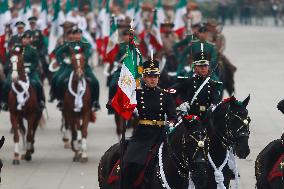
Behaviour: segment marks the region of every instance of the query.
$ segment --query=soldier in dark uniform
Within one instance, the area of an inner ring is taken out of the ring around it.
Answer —
[[[12,37],[8,43],[8,48],[9,52],[15,45],[17,45],[21,44],[21,38],[25,31],[25,23],[21,21],[17,21],[19,22],[16,22],[15,27],[17,27],[17,34],[12,36]]]
[[[24,64],[25,70],[28,75],[31,84],[35,89],[37,93],[39,107],[42,109],[45,107],[45,98],[43,88],[37,71],[38,63],[38,55],[36,49],[33,48],[30,44],[31,40],[31,36],[29,32],[26,31],[21,38],[21,45],[17,45],[13,48],[22,48],[23,54]],[[3,89],[2,109],[6,111],[8,110],[8,104],[7,106],[8,98],[8,93],[11,87],[12,78],[11,77],[11,71],[13,70],[10,70],[9,74],[4,84]]]
[[[41,31],[42,30],[36,29],[36,27],[37,17],[33,17],[35,16],[28,18],[29,23],[30,25],[30,29],[28,30],[30,33],[32,37],[32,41],[31,45],[36,48],[39,56],[39,60],[41,64],[42,68],[42,70],[46,76],[49,72],[48,65],[46,58],[47,54],[48,54],[46,46],[44,41],[44,37]]]
[[[180,99],[183,102],[178,109],[182,111],[188,112],[190,114],[196,115],[201,117],[201,120],[205,118],[207,110],[212,104],[218,104],[221,100],[221,95],[222,83],[215,81],[210,77],[209,66],[209,58],[206,52],[201,51],[198,53],[194,54],[193,58],[194,70],[194,74],[188,79],[184,78],[177,84],[172,88],[176,89]]]
[[[136,100],[137,98],[137,108],[139,116],[139,123],[137,127],[134,131],[132,138],[129,142],[125,155],[124,159],[125,163],[125,176],[124,185],[123,189],[128,189],[133,188],[133,183],[139,172],[143,167],[146,161],[147,157],[154,145],[159,144],[163,140],[165,128],[165,114],[167,117],[167,121],[172,125],[176,120],[176,112],[175,103],[173,98],[171,94],[160,88],[157,85],[159,81],[160,70],[159,69],[159,62],[155,60],[150,60],[143,63],[143,79],[144,83],[141,89],[137,89]]]

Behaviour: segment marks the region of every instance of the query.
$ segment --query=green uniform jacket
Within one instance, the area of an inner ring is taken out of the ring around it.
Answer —
[[[180,57],[181,53],[180,54],[180,49],[178,48],[185,47],[189,46],[191,42],[198,40],[198,38],[194,35],[188,35],[186,38],[178,42],[173,45],[173,50],[176,56],[176,57]]]
[[[28,69],[28,74],[30,81],[31,85],[36,88],[37,91],[41,90],[41,86],[42,87],[39,75],[37,71],[38,64],[38,54],[36,50],[37,49],[35,49],[29,45],[28,44],[25,48],[24,46],[24,58],[23,56],[24,62],[24,66],[27,71]],[[9,72],[8,76],[4,84],[3,89],[3,98],[6,102],[7,100],[7,98],[8,92],[10,88],[12,79],[11,76],[11,72],[12,70],[10,69]],[[9,63],[9,68],[10,68],[12,68],[11,63],[10,61]]]
[[[180,57],[180,62],[178,68],[178,75],[185,75],[181,73],[185,70],[183,69],[186,64],[188,61],[188,57],[190,57],[192,55],[201,51],[201,41],[199,40],[197,41],[193,41],[191,45],[185,48],[181,56]],[[213,70],[214,70],[214,74],[216,75],[217,68],[216,70],[217,62],[217,52],[214,45],[212,43],[205,41],[204,44],[204,52],[205,52],[209,55],[210,61],[210,69]]]

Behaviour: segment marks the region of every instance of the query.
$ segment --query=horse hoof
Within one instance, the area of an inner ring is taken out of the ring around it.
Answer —
[[[80,161],[80,157],[77,155],[76,154],[73,158],[73,162],[79,162]]]
[[[32,159],[32,157],[30,153],[26,153],[25,156],[25,160],[27,161],[31,161]]]
[[[87,163],[88,161],[88,157],[82,157],[80,160],[81,163]]]
[[[20,160],[14,159],[12,163],[14,165],[19,165],[20,164]]]
[[[70,149],[70,147],[71,147],[69,142],[65,142],[64,145],[64,149]]]

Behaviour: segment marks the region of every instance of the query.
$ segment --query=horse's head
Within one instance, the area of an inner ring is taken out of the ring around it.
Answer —
[[[15,82],[18,80],[20,75],[25,74],[25,71],[23,61],[23,47],[21,46],[15,46],[12,50],[10,60],[12,68],[12,81]]]
[[[174,137],[173,135],[173,140],[175,147],[176,154],[184,170],[184,172],[187,171],[187,175],[191,171],[191,177],[195,185],[199,188],[205,188],[206,184],[205,180],[207,180],[207,171],[208,167],[207,160],[207,156],[209,148],[209,143],[207,135],[207,132],[205,128],[198,117],[193,115],[188,115],[183,117],[183,121],[176,129],[176,133]]]
[[[82,47],[78,45],[77,44],[74,48],[70,48],[71,54],[71,60],[74,71],[77,78],[80,79],[83,77],[84,77],[85,60],[85,58],[84,56]]]
[[[216,134],[218,137],[223,139],[222,143],[229,147],[233,147],[234,150],[239,158],[244,159],[249,155],[250,151],[249,144],[248,146],[248,141],[250,133],[249,125],[251,120],[248,114],[247,106],[251,97],[249,96],[243,101],[239,101],[234,97],[229,98],[220,103],[216,108],[211,114],[210,119]]]

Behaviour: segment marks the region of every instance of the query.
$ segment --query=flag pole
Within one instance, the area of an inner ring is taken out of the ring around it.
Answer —
[[[124,162],[125,142],[126,123],[127,120],[123,119],[123,122],[122,127],[123,125],[122,131],[122,135],[120,143],[121,156],[120,167],[120,189],[123,189],[124,185]],[[132,43],[134,39],[134,33],[133,20],[130,24],[130,30],[129,43]]]

